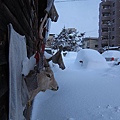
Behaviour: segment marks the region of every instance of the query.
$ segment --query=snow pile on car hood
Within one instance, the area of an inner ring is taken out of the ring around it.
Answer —
[[[106,61],[104,57],[97,51],[92,49],[83,49],[79,51],[75,60],[75,64],[78,66],[80,66],[80,68],[96,68],[94,69],[99,68],[109,68],[109,66]]]

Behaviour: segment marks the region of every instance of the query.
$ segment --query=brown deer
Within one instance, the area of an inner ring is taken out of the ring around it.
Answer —
[[[61,53],[62,52],[62,48],[58,50],[53,56],[48,59],[47,58],[47,62],[48,62],[52,60],[52,62],[59,65],[59,69],[60,67],[63,71],[65,68],[65,67]]]
[[[44,67],[45,65],[44,69],[39,71],[39,73],[36,73],[37,83],[37,87],[34,89],[29,91],[30,95],[30,100],[29,98],[28,104],[31,105],[31,103],[36,95],[41,91],[45,92],[47,89],[54,90],[52,91],[57,91],[58,89],[59,88],[57,83],[54,77],[54,74],[50,67],[49,63],[45,60],[47,59],[44,59]],[[27,75],[25,79],[28,80],[26,79],[32,77],[35,73],[35,69],[34,71],[30,71],[28,75]]]

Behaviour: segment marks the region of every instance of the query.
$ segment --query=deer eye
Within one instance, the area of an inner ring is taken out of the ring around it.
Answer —
[[[47,74],[46,73],[47,77],[51,77],[49,76],[51,75]]]

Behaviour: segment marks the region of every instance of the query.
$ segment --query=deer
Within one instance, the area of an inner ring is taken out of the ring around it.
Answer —
[[[29,93],[30,96],[28,101],[28,105],[31,106],[31,104],[35,97],[39,92],[44,92],[49,89],[50,90],[57,91],[59,88],[57,81],[55,79],[54,74],[49,64],[46,59],[45,57],[44,60],[44,66],[43,70],[41,70],[38,72],[35,71],[37,70],[31,70],[27,76],[25,78],[27,81],[27,78],[33,77],[31,76],[36,73],[37,84],[37,88],[33,90],[30,90]]]
[[[60,67],[63,71],[65,68],[65,67],[63,59],[61,53],[63,48],[61,46],[60,48],[54,55],[47,59],[46,58],[47,62],[52,61],[54,63],[59,65],[59,69]]]

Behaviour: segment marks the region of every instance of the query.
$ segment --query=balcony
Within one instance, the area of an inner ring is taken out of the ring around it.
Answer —
[[[101,24],[101,28],[108,28],[108,24]]]
[[[110,14],[111,10],[112,9],[107,8],[109,9],[101,9],[102,14],[104,12],[109,12]]]
[[[108,6],[109,5],[110,6],[111,5],[111,1],[104,1],[106,2],[101,2],[101,5],[104,6]]]
[[[109,20],[107,21],[111,20],[111,17],[110,16],[101,16],[101,20]]]
[[[108,36],[108,32],[101,32],[101,36]]]

